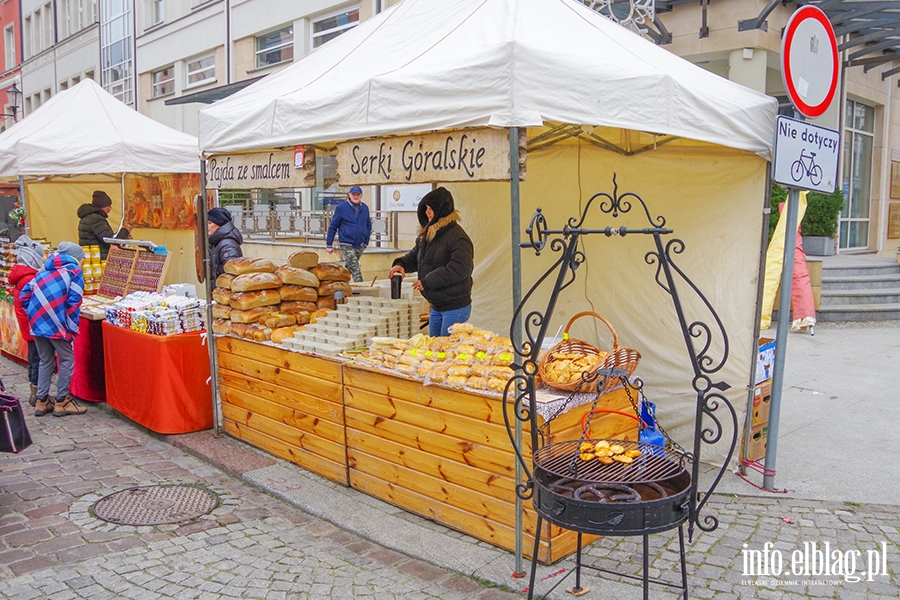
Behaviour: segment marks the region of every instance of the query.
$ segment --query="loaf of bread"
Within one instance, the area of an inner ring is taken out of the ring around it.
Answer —
[[[316,305],[318,309],[323,309],[334,310],[336,307],[334,298],[329,296],[321,296],[316,300]]]
[[[278,305],[281,301],[280,293],[276,290],[267,289],[263,290],[247,292],[241,292],[232,294],[230,302],[230,306],[235,309],[244,310],[260,307]]]
[[[232,294],[231,290],[217,287],[212,290],[212,297],[214,301],[220,304],[225,305],[229,305]]]
[[[233,323],[258,323],[261,317],[272,314],[275,312],[272,308],[264,307],[258,307],[245,310],[234,309],[231,313],[231,319]]]
[[[273,329],[270,340],[275,343],[281,344],[284,339],[291,338],[293,337],[295,333],[302,330],[302,326],[294,325]]]
[[[251,325],[245,333],[243,337],[257,341],[268,341],[273,331],[260,325]]]
[[[228,273],[224,273],[217,278],[215,283],[216,287],[231,290],[231,282],[236,276]]]
[[[275,313],[260,318],[259,324],[265,326],[266,328],[273,329],[285,327],[296,324],[296,317],[293,315],[279,313]]]
[[[310,272],[314,275],[321,281],[351,281],[351,275],[348,269],[335,263],[319,263],[315,266],[310,268]]]
[[[274,272],[284,284],[295,285],[309,287],[318,287],[320,282],[317,276],[309,271],[304,269],[287,266],[281,266]]]
[[[312,313],[308,311],[300,311],[292,314],[296,317],[297,321],[296,323],[298,326],[308,324],[310,321],[310,317]]]
[[[288,314],[295,314],[301,312],[305,312],[310,313],[315,312],[318,308],[315,303],[300,301],[287,301],[281,303],[278,308],[278,312]]]
[[[218,318],[213,321],[213,333],[219,335],[227,335],[231,333],[232,324],[230,320],[222,318]]]
[[[319,261],[318,253],[311,251],[300,251],[290,255],[288,261],[291,267],[303,269],[309,269],[317,265]]]
[[[270,259],[250,258],[245,257],[230,260],[225,263],[223,267],[226,273],[236,275],[265,272],[272,273],[275,271],[275,265]]]
[[[282,284],[281,279],[272,273],[251,273],[238,276],[232,281],[231,292],[242,292],[281,288]]]
[[[230,334],[239,337],[245,337],[246,332],[255,325],[248,323],[238,323],[233,321],[232,320]]]
[[[315,323],[318,318],[322,317],[327,315],[330,311],[326,309],[321,309],[313,312],[310,316],[309,323]]]
[[[317,292],[319,297],[333,297],[337,291],[343,292],[345,297],[350,297],[352,294],[352,289],[350,285],[344,281],[324,281],[318,287]]]
[[[283,301],[293,301],[316,302],[318,295],[317,288],[311,287],[306,287],[295,285],[283,285],[279,290],[279,292]]]
[[[227,304],[215,304],[215,302],[212,306],[212,315],[214,319],[230,319],[232,308]]]

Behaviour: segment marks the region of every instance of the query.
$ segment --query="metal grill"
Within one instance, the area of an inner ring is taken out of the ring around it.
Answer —
[[[93,504],[93,512],[96,517],[107,522],[123,525],[143,526],[179,523],[207,514],[216,508],[219,503],[218,497],[212,492],[199,488],[180,485],[164,485],[132,488],[106,496]]]
[[[605,465],[596,460],[582,461],[579,457],[579,440],[571,440],[545,445],[534,456],[535,466],[563,478],[571,478],[588,483],[631,484],[664,481],[684,472],[684,456],[654,445],[624,440],[607,440],[612,444],[622,445],[626,450],[638,449],[643,453],[629,464],[615,462],[610,465]]]

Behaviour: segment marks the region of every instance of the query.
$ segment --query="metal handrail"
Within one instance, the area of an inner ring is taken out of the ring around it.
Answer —
[[[233,213],[235,225],[250,240],[264,237],[274,241],[299,239],[306,242],[324,242],[333,216],[333,211],[315,210],[305,210],[293,207],[274,205],[257,205],[250,211],[238,205],[225,206]],[[369,246],[376,247],[397,247],[397,213],[390,211],[370,211],[370,216],[373,222],[372,236]]]

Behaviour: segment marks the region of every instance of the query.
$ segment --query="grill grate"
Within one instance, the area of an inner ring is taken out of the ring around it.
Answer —
[[[629,464],[615,462],[610,465],[605,465],[596,460],[582,461],[578,456],[579,440],[571,440],[545,445],[534,454],[534,465],[561,478],[570,478],[591,483],[631,484],[664,481],[684,472],[684,459],[682,455],[654,445],[624,440],[607,440],[612,444],[619,444],[627,450],[638,449],[643,453]],[[574,472],[570,470],[570,464],[576,468]]]

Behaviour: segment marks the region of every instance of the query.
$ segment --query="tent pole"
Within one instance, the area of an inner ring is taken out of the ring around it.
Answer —
[[[206,246],[203,253],[205,270],[206,314],[207,343],[209,356],[210,378],[212,409],[214,419],[213,430],[214,436],[218,437],[221,433],[220,426],[221,422],[218,395],[217,360],[214,337],[212,330],[213,319],[212,314],[211,295],[213,286],[210,255],[210,250],[208,246],[208,222],[206,216],[208,211],[206,181],[206,160],[201,158],[200,167],[200,198],[198,204],[200,215],[198,221],[200,227],[202,244]]]
[[[512,310],[514,315],[521,300],[521,266],[520,229],[519,148],[519,129],[511,126],[508,131],[510,147],[510,192],[511,226],[512,284]],[[524,575],[523,562],[523,542],[522,499],[516,493],[515,508],[515,575]],[[512,328],[513,342],[513,347],[517,349],[521,347],[521,315],[516,318]],[[522,448],[522,419],[515,418],[515,438],[517,447]],[[515,480],[517,488],[523,483],[522,469],[519,461],[515,461]],[[536,538],[540,532],[535,532]]]
[[[23,208],[26,206],[25,197],[24,178],[20,174],[18,177],[19,192],[20,200],[20,204]],[[30,232],[29,219],[25,218],[25,224],[23,233],[30,236]],[[26,216],[27,214],[27,208],[26,210]]]
[[[781,283],[781,293],[778,310],[775,357],[773,366],[772,387],[768,435],[765,458],[764,489],[773,491],[780,417],[780,408],[783,384],[783,376],[787,342],[791,317],[790,308],[795,249],[796,243],[799,189],[790,187],[786,212],[786,224],[784,253]]]

